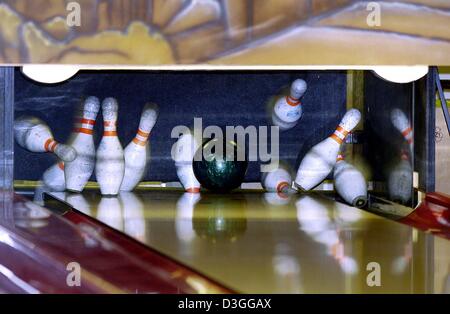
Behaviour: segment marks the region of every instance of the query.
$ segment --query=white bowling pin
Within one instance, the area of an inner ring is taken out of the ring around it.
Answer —
[[[412,148],[413,144],[414,134],[409,120],[405,113],[401,110],[397,108],[396,108],[391,111],[390,117],[391,115],[391,120],[395,128],[402,134],[404,138],[408,143],[410,147],[410,152],[412,152]]]
[[[127,146],[124,151],[125,165],[125,172],[120,191],[132,191],[142,179],[146,172],[147,165],[150,158],[150,149],[148,140],[150,133],[156,122],[158,114],[158,107],[154,104],[146,104],[143,110],[140,121],[139,128],[135,137]]]
[[[356,109],[350,109],[344,116],[335,132],[329,137],[313,147],[304,157],[299,166],[294,184],[295,187],[301,190],[307,191],[312,189],[320,183],[329,175],[333,168],[342,143],[349,132],[355,128],[361,119],[361,113]]]
[[[29,117],[25,116],[17,119],[14,122],[14,133],[17,143],[22,147],[32,152],[51,152],[57,155],[62,161],[73,161],[76,157],[76,152],[72,147],[56,142],[50,129],[43,121],[35,117]]]
[[[196,193],[200,192],[200,184],[196,178],[193,169],[193,159],[197,149],[199,145],[196,140],[191,133],[181,135],[177,142],[175,144],[172,153],[173,159],[175,160],[175,164],[178,178],[183,186],[187,192]]]
[[[97,158],[95,166],[95,172],[97,180],[99,184],[102,195],[117,195],[118,193],[123,179],[125,167],[124,160],[124,152],[117,135],[116,126],[118,114],[118,102],[113,98],[106,98],[102,104],[102,108],[104,123],[104,132],[103,137],[97,150]]]
[[[270,172],[263,172],[261,179],[261,183],[264,189],[268,192],[273,192],[286,194],[289,193],[292,180],[290,173],[285,169],[280,167]]]
[[[95,162],[95,149],[93,135],[93,130],[96,118],[100,108],[100,103],[98,97],[89,97],[85,100],[82,114],[76,120],[76,125],[72,133],[70,144],[77,152],[77,158],[70,162],[65,163],[65,169],[66,189],[75,192],[81,192],[84,188],[92,174],[94,170]]]
[[[282,130],[287,130],[293,128],[301,117],[302,115],[302,107],[300,99],[304,94],[307,88],[307,83],[301,79],[297,79],[292,83],[290,92],[289,96],[282,97],[278,99],[274,107],[272,115],[272,121],[274,125],[278,126]]]
[[[389,174],[388,179],[388,186],[389,196],[391,200],[405,204],[410,200],[412,196],[413,184],[413,172],[412,168],[407,152],[403,151],[401,155],[401,160],[394,166]]]
[[[47,187],[52,191],[60,192],[64,191],[66,187],[65,183],[64,170],[64,166],[65,168],[64,162],[60,161],[59,162],[55,164],[46,170],[43,175],[42,180],[46,187]]]
[[[334,182],[335,188],[337,192],[345,201],[353,206],[361,208],[365,206],[367,202],[367,183],[364,177],[360,171],[352,165],[346,162],[342,154],[339,154],[337,158],[336,164],[334,168]]]

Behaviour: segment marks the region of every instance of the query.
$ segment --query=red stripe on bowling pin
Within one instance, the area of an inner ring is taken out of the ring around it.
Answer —
[[[49,152],[54,152],[58,144],[53,138],[49,138],[45,143],[44,146],[45,150]]]

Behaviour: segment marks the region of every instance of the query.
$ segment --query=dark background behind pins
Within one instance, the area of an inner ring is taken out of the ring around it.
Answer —
[[[304,114],[298,125],[289,131],[280,132],[280,158],[288,163],[294,168],[299,159],[310,147],[330,134],[335,128],[345,111],[346,101],[346,71],[222,71],[218,72],[206,71],[173,72],[161,71],[83,71],[64,83],[53,85],[45,85],[34,82],[23,76],[17,68],[15,75],[15,116],[34,115],[48,123],[52,130],[56,140],[63,143],[69,138],[76,109],[85,97],[93,95],[102,100],[107,97],[115,97],[119,103],[118,135],[124,147],[131,141],[137,129],[143,105],[147,102],[154,102],[159,105],[160,115],[150,137],[151,149],[151,159],[150,166],[144,180],[167,181],[177,181],[174,164],[170,156],[171,148],[176,139],[171,139],[171,130],[178,125],[193,127],[193,117],[203,117],[203,128],[209,125],[217,125],[223,128],[227,125],[246,127],[250,125],[259,126],[269,125],[266,109],[271,98],[297,78],[304,78],[308,85],[308,89],[302,101]],[[15,180],[38,180],[46,169],[56,162],[56,158],[50,154],[37,154],[28,152],[16,145],[15,150]],[[251,162],[245,181],[259,181],[259,162]],[[102,116],[100,112],[95,127],[95,141],[97,146],[101,139],[102,127]]]

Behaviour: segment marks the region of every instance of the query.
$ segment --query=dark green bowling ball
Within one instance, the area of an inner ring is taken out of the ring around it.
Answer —
[[[207,141],[201,146],[197,152],[193,162],[193,170],[196,177],[203,187],[209,190],[217,192],[227,192],[239,187],[243,181],[248,167],[248,162],[244,155],[244,160],[238,160],[238,145],[233,141],[226,141],[219,138],[215,138]]]

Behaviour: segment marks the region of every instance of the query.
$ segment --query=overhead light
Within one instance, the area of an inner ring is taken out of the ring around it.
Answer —
[[[71,78],[77,73],[79,69],[77,66],[67,65],[26,65],[22,67],[22,73],[29,78],[35,81],[42,83],[49,84],[53,84],[63,82]]]
[[[378,76],[388,81],[396,83],[409,83],[418,80],[426,75],[429,71],[428,66],[380,66],[378,67],[374,67],[373,70]]]

